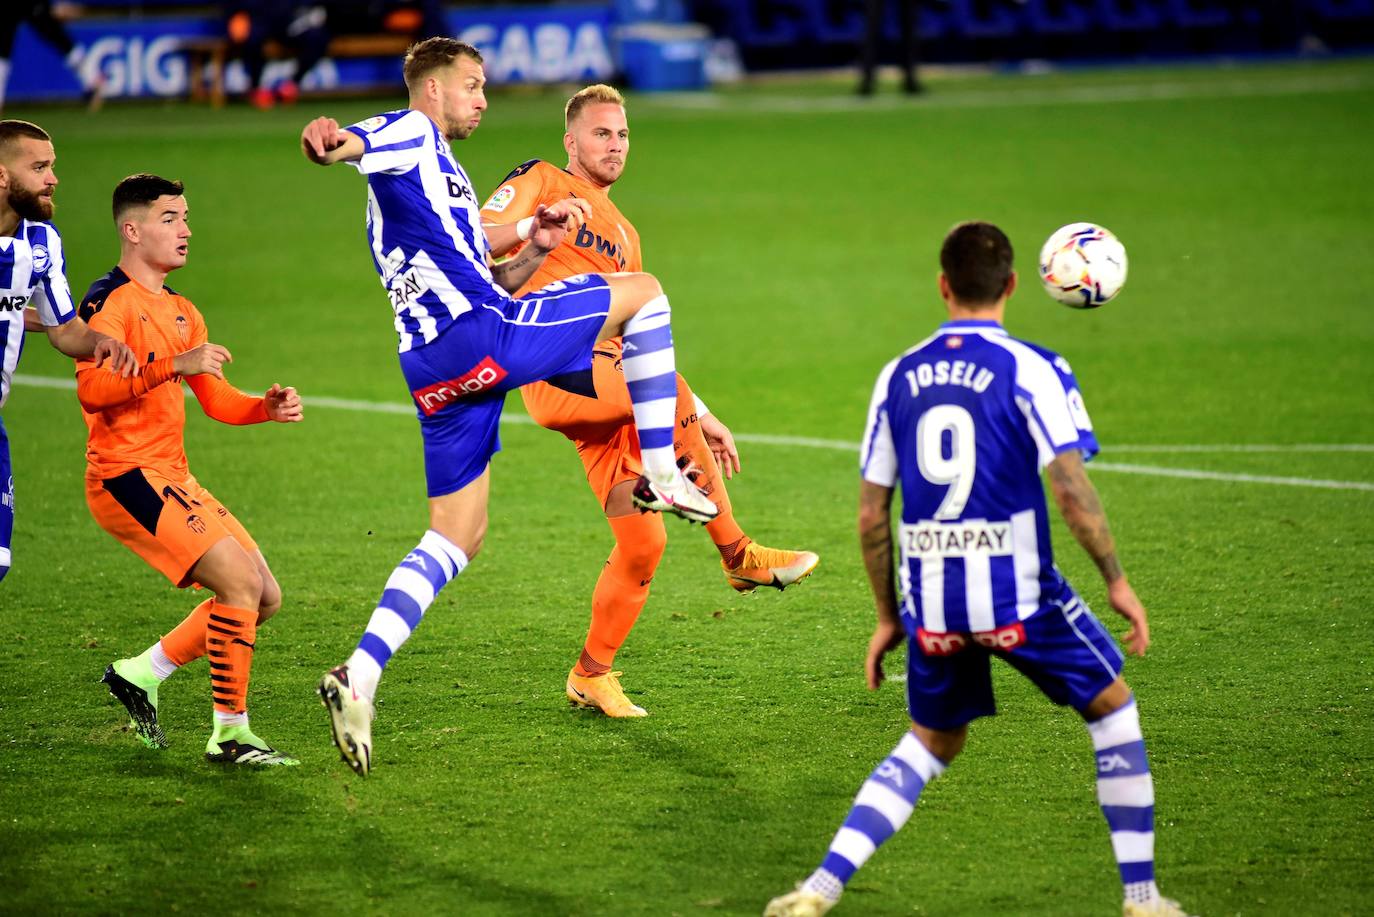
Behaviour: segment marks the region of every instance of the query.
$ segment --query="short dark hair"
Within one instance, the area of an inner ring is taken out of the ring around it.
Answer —
[[[408,49],[404,58],[404,79],[407,87],[413,90],[426,77],[435,70],[450,65],[460,56],[467,56],[480,65],[484,59],[475,47],[465,42],[452,38],[436,36],[424,40],[413,45]]]
[[[51,141],[50,135],[40,127],[30,122],[16,119],[0,120],[0,157],[8,156],[19,139],[26,138],[47,141]]]
[[[180,196],[184,190],[184,184],[180,181],[169,180],[149,173],[138,173],[127,177],[118,183],[113,193],[113,215],[117,223],[130,208],[149,205],[162,196]]]
[[[1001,298],[1013,273],[1013,248],[1008,238],[997,226],[986,222],[971,221],[958,224],[947,234],[940,251],[940,263],[954,297],[966,305],[991,305]]]

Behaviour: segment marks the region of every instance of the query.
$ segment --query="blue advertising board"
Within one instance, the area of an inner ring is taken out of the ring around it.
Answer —
[[[491,83],[544,83],[607,80],[616,72],[611,46],[612,9],[609,3],[548,8],[516,7],[461,9],[447,12],[450,33],[476,46],[483,55]],[[201,15],[145,17],[97,17],[69,22],[68,29],[77,46],[69,62],[88,76],[98,73],[103,75],[108,98],[167,97],[185,96],[189,89],[188,59],[181,47],[186,40],[222,36],[224,23],[216,17]],[[24,24],[17,34],[7,95],[11,102],[75,99],[81,94],[80,82],[59,53],[43,42]],[[303,90],[365,90],[401,84],[400,60],[379,58],[323,60],[302,83]],[[229,92],[243,92],[247,81],[242,66],[233,61],[226,70],[225,83]],[[293,62],[272,61],[264,78],[269,84],[292,73]]]

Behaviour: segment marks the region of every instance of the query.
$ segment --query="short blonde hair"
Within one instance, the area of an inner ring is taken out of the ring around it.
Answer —
[[[565,109],[565,128],[569,128],[580,112],[589,105],[601,103],[615,104],[623,107],[625,103],[622,94],[615,88],[606,84],[592,84],[579,91],[570,98]]]

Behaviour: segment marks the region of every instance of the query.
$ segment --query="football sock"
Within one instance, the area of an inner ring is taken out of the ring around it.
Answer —
[[[245,713],[247,693],[256,633],[257,611],[232,607],[215,600],[209,609],[206,638],[215,711],[229,715]]]
[[[592,599],[591,622],[582,653],[574,672],[585,677],[600,675],[610,670],[616,653],[627,637],[648,598],[650,585],[667,541],[661,517],[655,514],[634,514],[607,519],[617,542],[599,577]]]
[[[160,641],[151,646],[140,655],[132,658],[117,660],[113,665],[117,674],[141,688],[154,691],[158,685],[177,669],[177,665],[169,660],[163,651]]]
[[[908,732],[893,750],[892,754],[879,765],[863,785],[848,816],[832,841],[828,852],[817,871],[803,883],[803,889],[815,892],[832,901],[837,899],[843,887],[879,846],[903,826],[910,816],[924,786],[944,771],[946,765],[925,747],[914,733]]]
[[[207,599],[191,611],[185,619],[163,637],[160,642],[162,651],[174,666],[184,665],[205,655],[208,618],[214,599]]]
[[[367,625],[366,631],[347,663],[354,684],[359,693],[370,699],[374,696],[381,672],[397,649],[408,639],[441,589],[466,568],[469,559],[459,547],[434,530],[428,530],[415,548],[410,551],[388,578],[381,597]]]
[[[652,478],[659,481],[671,480],[676,471],[673,445],[676,419],[677,383],[668,298],[662,295],[651,300],[625,323],[622,341],[622,366],[629,393],[645,471]]]
[[[1126,900],[1141,903],[1153,902],[1160,896],[1154,880],[1153,786],[1136,704],[1133,697],[1125,706],[1098,720],[1087,723],[1096,755],[1098,799],[1110,830],[1113,849],[1118,863]]]
[[[686,448],[679,461],[690,461],[699,471],[693,482],[717,505],[718,515],[704,526],[728,566],[735,566],[749,540],[735,520],[724,479],[716,463],[715,458],[700,429],[699,420],[687,423],[684,437]]]
[[[752,540],[740,532],[731,515],[725,520],[734,531],[739,533],[739,537],[732,541],[727,541],[729,535],[721,536],[711,529],[716,523],[722,521],[718,515],[717,519],[706,525],[707,530],[721,555],[723,563],[728,567],[735,568],[743,559],[745,550]]]

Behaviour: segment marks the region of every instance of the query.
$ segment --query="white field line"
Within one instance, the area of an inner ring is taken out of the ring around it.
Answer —
[[[1064,105],[1101,104],[1197,99],[1228,99],[1374,90],[1374,81],[1368,74],[1354,73],[1296,75],[1277,71],[1251,77],[1222,75],[1220,70],[1216,75],[1193,80],[1164,79],[1102,85],[1033,86],[1034,76],[1007,78],[1005,92],[997,89],[973,90],[943,86],[921,97],[883,96],[864,98],[849,95],[833,96],[715,93],[669,93],[636,98],[636,118],[687,117],[717,114],[813,114],[827,112],[884,112],[896,110],[1012,108]],[[199,138],[219,137],[279,139],[293,130],[273,121],[258,123],[199,124],[194,129]],[[487,130],[549,123],[547,112],[521,109],[507,111],[498,97],[495,109],[483,118],[492,125]],[[67,137],[65,142],[89,142],[124,134],[112,120],[92,119],[87,122],[80,137]],[[138,128],[140,137],[174,138],[183,136],[186,128],[173,124],[164,126],[145,125]],[[377,99],[377,111],[404,104],[399,96],[395,100]]]
[[[1374,82],[1364,74],[1334,74],[1269,78],[1218,78],[1193,81],[1151,81],[1092,86],[1034,87],[1030,76],[1008,84],[1006,91],[943,89],[920,97],[884,96],[879,97],[782,95],[669,94],[648,101],[662,111],[700,111],[726,113],[809,114],[820,112],[876,112],[893,110],[1011,108],[1080,104],[1097,104],[1198,99],[1226,99],[1372,90]]]
[[[1091,466],[1094,470],[1121,473],[1203,480],[1374,492],[1374,483],[1279,476],[1270,476],[1096,461]],[[1374,444],[1182,444],[1178,445],[1149,444],[1115,446],[1107,451],[1170,453],[1279,453],[1374,452]],[[762,434],[736,433],[733,438],[742,443],[816,449],[857,453],[860,445],[849,441],[819,438]],[[314,396],[301,399],[309,407],[414,416],[415,408],[407,404]],[[75,379],[16,374],[12,381],[14,385],[54,389],[75,390]],[[505,411],[502,417],[503,424],[533,425],[533,421],[527,414]]]

